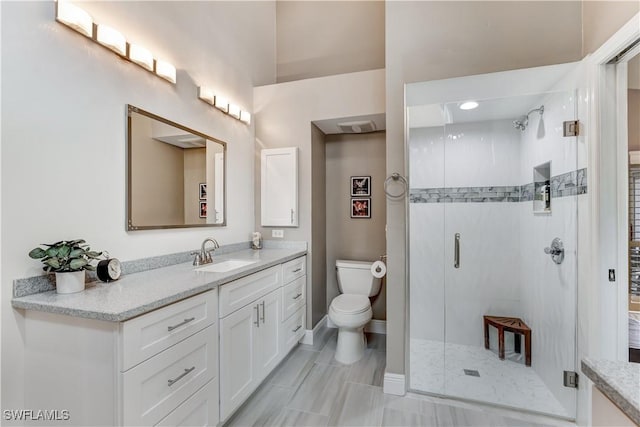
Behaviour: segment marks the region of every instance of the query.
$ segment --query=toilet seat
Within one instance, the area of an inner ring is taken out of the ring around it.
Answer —
[[[351,314],[356,315],[365,312],[370,309],[370,301],[368,297],[363,295],[349,294],[341,294],[332,300],[331,307],[336,313],[345,314]]]

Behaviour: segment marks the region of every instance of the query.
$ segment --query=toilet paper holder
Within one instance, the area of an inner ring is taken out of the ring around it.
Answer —
[[[381,257],[380,255],[380,260],[373,263],[371,267],[371,273],[372,273],[374,277],[381,278],[385,276],[386,274],[386,267],[385,263],[386,259],[386,255],[382,255]]]

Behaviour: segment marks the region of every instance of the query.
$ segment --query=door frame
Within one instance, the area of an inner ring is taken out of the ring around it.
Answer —
[[[628,360],[628,276],[628,162],[627,119],[627,67],[628,55],[615,65],[607,63],[640,38],[640,14],[639,12],[588,58],[588,73],[590,102],[586,137],[589,142],[588,185],[590,196],[589,217],[591,274],[587,274],[590,300],[588,314],[589,333],[587,355],[615,360]],[[608,278],[611,267],[616,269],[616,286],[611,286]]]

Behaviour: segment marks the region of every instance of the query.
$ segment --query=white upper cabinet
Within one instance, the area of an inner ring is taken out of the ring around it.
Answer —
[[[266,149],[261,150],[261,226],[283,226],[298,227],[298,159],[297,146],[288,148]]]

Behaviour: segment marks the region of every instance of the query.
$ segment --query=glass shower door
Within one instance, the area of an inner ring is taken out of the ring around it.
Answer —
[[[410,210],[410,383],[413,390],[570,418],[576,417],[576,390],[563,386],[564,371],[576,372],[577,236],[577,196],[585,190],[584,171],[577,166],[577,137],[563,137],[563,121],[576,120],[575,94],[557,92],[480,101],[476,110],[460,110],[460,103],[440,104],[444,125],[409,129],[411,199]],[[555,237],[562,242],[562,262],[558,248],[551,249]],[[512,333],[516,322],[518,327],[523,335]],[[485,316],[491,316],[489,327],[485,328]],[[530,329],[530,346],[526,339],[526,329]],[[498,348],[504,348],[503,359]]]

